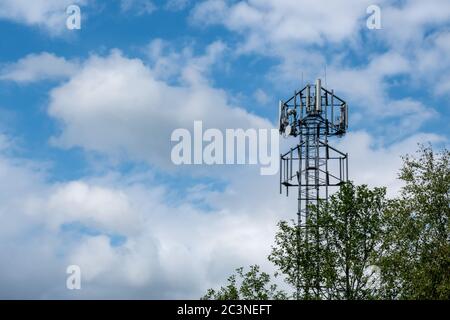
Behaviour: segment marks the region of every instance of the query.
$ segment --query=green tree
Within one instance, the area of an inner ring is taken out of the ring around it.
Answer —
[[[450,299],[450,152],[446,149],[436,154],[430,147],[421,146],[416,156],[406,156],[398,178],[404,183],[399,197],[386,200],[384,188],[369,189],[366,185],[355,186],[351,183],[344,184],[328,201],[319,203],[318,207],[310,206],[306,227],[299,228],[294,222],[281,221],[269,259],[278,267],[280,276],[297,291],[291,297],[302,299]],[[237,284],[236,275],[230,276],[228,286],[217,291],[209,290],[204,299],[279,299],[289,297],[282,291],[278,291],[271,283],[269,275],[259,272],[258,266],[254,266],[245,274],[242,268],[237,269],[241,285]]]
[[[236,274],[231,275],[228,279],[228,284],[226,287],[222,287],[217,291],[210,289],[207,292],[201,299],[206,300],[282,300],[287,299],[287,294],[281,290],[278,290],[276,284],[271,283],[270,275],[264,272],[260,272],[259,266],[253,264],[248,272],[244,272],[243,267],[236,269]]]
[[[373,265],[376,250],[381,244],[381,217],[386,204],[384,188],[369,189],[366,185],[356,186],[351,183],[345,183],[330,199],[328,203],[322,201],[318,208],[310,207],[310,213],[316,212],[319,214],[311,214],[306,224],[307,228],[298,228],[296,224],[289,224],[283,221],[279,223],[279,228],[269,260],[273,262],[285,277],[286,281],[295,288],[301,288],[294,296],[299,299],[368,299],[376,296],[376,269]]]
[[[387,299],[450,299],[450,203],[449,199],[450,189],[450,153],[448,149],[438,153],[434,153],[431,147],[422,146],[419,150],[417,156],[405,156],[403,166],[398,177],[404,182],[400,198],[393,200],[387,209],[383,218],[384,224],[384,241],[380,251],[378,263],[381,269],[382,296]]]

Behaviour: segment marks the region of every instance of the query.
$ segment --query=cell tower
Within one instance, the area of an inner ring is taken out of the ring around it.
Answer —
[[[348,180],[348,154],[342,152],[331,146],[328,141],[332,136],[342,137],[346,132],[348,125],[348,110],[347,103],[330,91],[321,86],[321,80],[317,78],[316,85],[307,85],[287,100],[279,102],[279,131],[285,138],[298,137],[298,143],[285,153],[280,155],[280,194],[285,190],[287,197],[291,188],[298,188],[298,228],[303,228],[304,237],[299,240],[298,246],[310,246],[315,244],[319,247],[319,242],[324,240],[318,236],[318,227],[307,222],[313,218],[317,218],[319,214],[318,205],[327,201],[329,194],[329,187],[338,187]],[[317,297],[323,285],[318,279],[315,283],[304,283],[298,278],[297,285],[297,299],[302,293],[308,296],[310,291],[315,292]],[[316,268],[318,273],[321,266],[317,265],[310,268]],[[315,230],[307,230],[312,227]]]

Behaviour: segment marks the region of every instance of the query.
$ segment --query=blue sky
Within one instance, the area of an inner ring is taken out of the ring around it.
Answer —
[[[295,202],[278,195],[277,177],[261,177],[256,166],[174,166],[170,160],[170,133],[177,128],[192,129],[193,120],[203,120],[206,126],[217,128],[271,128],[275,126],[278,100],[291,96],[302,84],[320,78],[350,105],[349,134],[333,143],[350,154],[350,177],[358,183],[387,186],[389,195],[395,195],[401,186],[396,176],[402,154],[414,152],[418,143],[431,143],[437,147],[448,146],[450,78],[450,4],[446,1],[377,1],[381,11],[381,29],[371,30],[366,27],[368,1],[249,0],[239,1],[62,0],[17,1],[0,0],[0,151],[0,217],[4,222],[0,227],[0,298],[197,298],[209,287],[222,283],[234,268],[259,262],[269,272],[273,268],[266,260],[278,220],[294,218]],[[66,267],[71,264],[81,265],[83,290],[72,291],[65,288]],[[65,10],[70,3],[81,7],[81,30],[67,30]]]

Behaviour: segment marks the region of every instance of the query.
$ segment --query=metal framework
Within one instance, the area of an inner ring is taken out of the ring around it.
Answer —
[[[299,245],[320,244],[317,230],[306,230],[312,226],[308,222],[312,214],[319,214],[318,209],[313,212],[311,208],[317,208],[321,201],[327,201],[329,194],[329,187],[337,187],[348,180],[348,155],[331,146],[328,141],[332,136],[342,137],[348,128],[348,108],[346,102],[327,89],[322,87],[320,78],[315,85],[307,85],[284,102],[280,100],[279,109],[279,131],[285,137],[297,137],[299,142],[285,153],[280,155],[280,194],[284,189],[288,197],[290,188],[298,188],[298,228],[305,228],[305,237]],[[299,298],[301,290],[310,291],[309,285],[298,282],[297,287],[297,295]],[[319,281],[314,284],[316,292],[320,292],[321,285]]]

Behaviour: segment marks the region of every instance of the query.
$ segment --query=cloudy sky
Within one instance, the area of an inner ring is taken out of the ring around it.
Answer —
[[[396,178],[402,154],[414,152],[418,143],[430,142],[436,147],[447,145],[449,136],[450,60],[450,2],[446,0],[369,1],[365,0],[328,1],[288,0],[207,1],[173,0],[166,1],[134,0],[0,0],[0,202],[0,298],[198,298],[210,287],[218,287],[236,267],[257,263],[270,272],[274,269],[266,260],[278,221],[295,217],[295,200],[278,195],[278,176],[260,176],[258,166],[174,166],[170,159],[170,133],[177,128],[192,129],[194,120],[203,120],[205,126],[216,128],[274,128],[277,116],[277,101],[290,96],[304,83],[326,75],[326,85],[347,101],[350,108],[349,133],[333,143],[350,155],[350,178],[358,183],[388,187],[389,195],[395,195],[401,185]],[[67,290],[66,285],[66,267],[77,264],[82,270],[82,290]],[[66,8],[72,3],[81,7],[81,30],[68,30]],[[381,7],[381,29],[367,29],[368,8],[372,3]]]

